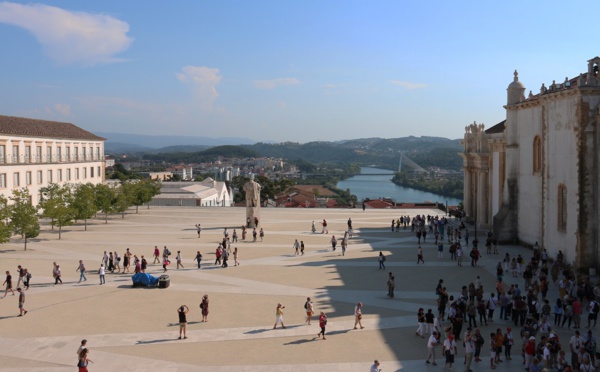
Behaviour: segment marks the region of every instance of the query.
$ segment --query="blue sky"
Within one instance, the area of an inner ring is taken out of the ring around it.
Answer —
[[[437,136],[461,139],[465,126],[475,121],[491,126],[505,118],[506,89],[516,68],[527,89],[537,93],[542,83],[560,82],[586,71],[587,60],[600,54],[592,17],[597,5],[590,1],[509,1],[497,2],[475,1],[275,1],[205,1],[105,0],[87,1],[0,2],[0,42],[3,52],[0,61],[0,114],[71,122],[93,132],[220,137],[244,137],[259,141],[296,141],[333,140],[369,137]]]

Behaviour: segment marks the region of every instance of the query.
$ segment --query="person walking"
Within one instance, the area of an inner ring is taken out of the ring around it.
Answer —
[[[296,238],[294,244],[293,242],[293,247],[295,252],[294,255],[299,255],[299,251],[300,245],[297,239]]]
[[[319,338],[322,336],[323,340],[326,340],[325,336],[327,320],[327,316],[326,316],[325,312],[321,311],[320,313],[319,320],[319,325],[321,330],[318,334]]]
[[[259,236],[262,243],[263,242],[264,234],[265,236],[263,228],[261,227],[259,232]]]
[[[416,335],[422,337],[420,338],[424,338],[424,334],[425,334],[427,330],[426,325],[425,313],[423,308],[419,308],[417,316],[418,327],[416,331]]]
[[[468,327],[466,332],[464,336],[465,352],[465,372],[471,371],[471,366],[473,359],[476,346],[475,345],[472,329],[471,327]]]
[[[155,246],[153,255],[154,257],[154,258],[153,264],[157,264],[156,263],[160,264],[160,251],[158,247],[156,246]]]
[[[388,297],[390,298],[394,298],[395,279],[391,271],[390,273],[389,271],[387,284],[388,292]]]
[[[337,243],[337,238],[336,240],[335,235],[332,235],[332,237],[330,241],[332,248],[333,251],[337,250],[336,249]]]
[[[186,316],[189,311],[189,309],[186,305],[182,305],[177,309],[179,321],[179,335],[178,339],[182,339],[182,332],[183,334],[183,338],[187,340],[186,330],[187,322],[187,318]]]
[[[364,329],[364,326],[362,326],[362,321],[361,323],[362,317],[362,309],[363,305],[362,302],[359,302],[356,306],[354,310],[355,320],[354,329],[356,330],[358,325],[362,329]]]
[[[233,252],[234,260],[234,266],[239,266],[238,257],[238,249],[239,248],[235,247]]]
[[[179,251],[177,252],[176,261],[177,265],[177,269],[179,269],[179,267],[184,268],[183,263],[182,265],[182,261],[181,252]]]
[[[303,241],[301,241],[300,246],[301,255],[304,255],[305,246]]]
[[[379,269],[381,269],[385,270],[385,264],[386,258],[380,250],[378,258],[379,265]]]
[[[93,363],[93,361],[92,360],[88,358],[89,350],[88,348],[83,348],[79,354],[78,357],[78,362],[77,367],[79,368],[79,372],[88,372],[87,365],[88,367],[89,362]]]
[[[21,265],[18,265],[17,274],[18,272],[18,278],[17,287],[19,287],[24,283],[25,277],[25,269],[23,269]]]
[[[6,278],[3,284],[4,286],[5,284],[5,292],[3,298],[6,297],[6,296],[9,290],[11,292],[13,296],[15,295],[14,291],[12,288],[12,276],[9,271],[6,271]]]
[[[63,283],[61,278],[62,274],[61,272],[60,265],[54,263],[53,274],[54,280],[55,278],[55,283],[54,285],[58,284],[60,282],[61,285]]]
[[[81,283],[83,279],[83,281],[87,281],[87,279],[85,275],[85,270],[86,272],[85,266],[82,260],[79,260],[79,264],[77,270],[76,268],[76,272],[79,271],[80,273],[80,278],[78,283]]]
[[[453,371],[453,367],[455,356],[457,353],[457,349],[456,342],[453,335],[449,334],[443,344],[443,352],[445,356],[445,360],[444,369],[448,367],[450,371]]]
[[[417,255],[418,261],[417,259],[417,263],[418,265],[421,261],[423,264],[425,263],[423,257],[423,252],[421,246],[418,246]]]
[[[19,286],[17,289],[17,291],[19,294],[19,299],[18,297],[19,303],[18,301],[19,311],[19,317],[24,315],[28,312],[24,307],[25,298],[25,294]]]
[[[201,224],[197,224],[195,225],[197,232],[197,237],[199,238],[201,237],[201,233],[202,227],[201,229]]]
[[[105,284],[105,267],[102,263],[98,271],[100,281],[100,285]]]
[[[380,372],[383,370],[379,368],[380,364],[381,363],[377,360],[374,360],[374,362],[370,369],[370,372]],[[365,206],[363,202],[363,211],[365,210]]]
[[[312,302],[310,297],[307,297],[307,299],[304,306],[306,313],[307,317],[305,323],[308,323],[306,324],[311,325],[311,320],[314,313],[314,310]]]
[[[286,328],[283,321],[283,309],[285,309],[285,306],[283,306],[279,303],[278,302],[276,309],[276,320],[273,329],[276,329],[277,325],[277,324],[281,324],[281,327],[285,329]]]
[[[202,319],[201,322],[208,322],[207,317],[209,313],[209,301],[208,296],[206,293],[202,298],[202,300],[200,306],[201,311],[202,315]]]

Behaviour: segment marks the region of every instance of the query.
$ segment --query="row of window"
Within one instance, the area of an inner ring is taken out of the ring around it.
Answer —
[[[35,181],[38,185],[51,183],[84,179],[88,179],[88,168],[89,170],[89,178],[101,177],[101,166],[95,167],[82,167],[52,170],[47,170],[45,175],[46,179],[44,181],[44,171],[40,170],[36,171],[36,177]],[[33,185],[33,171],[27,171],[25,172],[13,172],[13,187],[18,187]],[[0,173],[0,188],[7,188],[7,173]],[[24,179],[21,178],[21,173],[24,173]]]
[[[63,151],[63,146],[56,146],[53,152],[53,146],[45,146],[45,153],[43,146],[40,145],[33,147],[29,145],[22,146],[13,144],[11,153],[7,153],[6,145],[0,145],[0,164],[9,163],[42,163],[80,161],[97,161],[102,159],[102,152],[100,146],[72,146],[65,146]]]

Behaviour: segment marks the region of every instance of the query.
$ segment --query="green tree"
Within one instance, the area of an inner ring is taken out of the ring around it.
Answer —
[[[95,188],[95,203],[99,211],[105,214],[105,223],[108,224],[108,214],[113,212],[117,201],[117,197],[115,189],[107,185],[102,184],[98,184]]]
[[[58,226],[59,240],[62,238],[62,227],[72,225],[76,212],[72,206],[73,196],[71,192],[71,187],[67,185],[60,186],[56,184],[50,184],[49,186],[45,187],[40,190],[42,198],[40,201],[39,206],[43,211],[43,216],[50,218],[52,226]]]
[[[160,186],[160,181],[156,180],[145,179],[131,184],[132,186],[131,194],[132,199],[131,200],[132,204],[136,206],[136,215],[138,212],[139,206],[150,202],[154,196],[160,194],[161,184]]]
[[[28,189],[25,188],[21,189],[15,189],[10,199],[13,203],[10,207],[11,224],[13,228],[14,233],[21,236],[24,240],[24,250],[27,250],[27,243],[28,239],[37,237],[39,235],[40,231],[39,219],[37,214],[38,208],[32,205]]]
[[[13,232],[13,228],[10,222],[11,217],[10,208],[8,204],[8,199],[2,195],[0,195],[0,243],[5,243],[9,241],[11,237]]]
[[[90,183],[85,184],[80,184],[74,187],[73,195],[72,206],[75,211],[75,220],[84,220],[85,231],[87,231],[87,219],[92,217],[98,212],[98,208],[95,202],[95,186]]]
[[[116,198],[115,198],[113,206],[113,211],[121,214],[122,218],[126,217],[125,216],[125,212],[128,208],[132,206],[132,202],[133,194],[135,188],[134,184],[127,182],[123,182],[120,186],[114,190]]]

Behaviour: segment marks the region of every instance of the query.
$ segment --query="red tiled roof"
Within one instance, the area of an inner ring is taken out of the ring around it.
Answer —
[[[371,200],[363,202],[365,203],[368,208],[382,209],[387,208],[394,208],[393,204],[390,203],[382,200]]]
[[[0,134],[11,135],[16,135],[38,137],[60,138],[79,139],[86,140],[103,141],[107,139],[93,134],[71,123],[25,118],[0,115]]]

